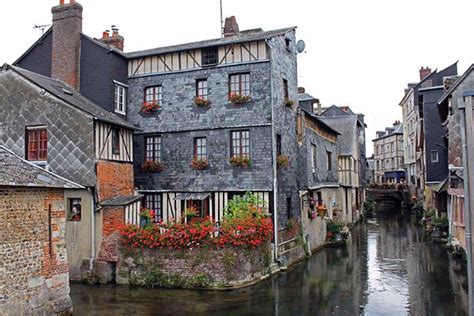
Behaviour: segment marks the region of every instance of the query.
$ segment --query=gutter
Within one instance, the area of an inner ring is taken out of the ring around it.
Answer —
[[[464,203],[465,233],[467,261],[468,283],[469,307],[469,315],[474,315],[474,294],[473,265],[472,234],[472,218],[471,209],[473,201],[471,199],[473,195],[471,180],[472,182],[474,177],[473,170],[473,161],[468,161],[474,159],[472,150],[472,122],[473,116],[472,109],[474,94],[469,95],[463,94],[464,100],[459,106],[460,116],[462,150],[464,177],[464,190],[465,194]]]
[[[265,39],[270,51],[270,62],[269,71],[270,85],[271,107],[271,121],[272,143],[272,167],[273,189],[273,214],[274,236],[274,258],[277,263],[279,258],[278,249],[278,211],[278,200],[277,195],[278,191],[277,180],[276,143],[275,123],[274,118],[274,111],[273,88],[273,77],[272,70],[273,60],[272,49],[270,41],[272,39]]]

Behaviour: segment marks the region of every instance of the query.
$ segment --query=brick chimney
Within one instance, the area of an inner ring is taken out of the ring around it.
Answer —
[[[419,71],[420,79],[420,81],[427,77],[427,76],[431,74],[432,70],[428,67],[424,68],[425,67],[421,67]]]
[[[70,85],[79,91],[80,80],[79,76],[80,68],[80,41],[82,29],[82,13],[83,9],[81,5],[72,0],[66,5],[64,0],[60,0],[60,4],[52,8],[53,20],[52,43],[52,66],[51,73],[53,78],[58,79]]]
[[[239,27],[237,23],[236,18],[235,16],[232,16],[225,19],[224,30],[224,37],[229,37],[237,35],[239,32]]]
[[[124,37],[120,35],[119,34],[119,29],[114,25],[112,25],[111,30],[112,28],[112,33],[111,33],[107,30],[103,32],[102,41],[107,44],[113,46],[118,49],[122,51],[123,51],[124,47]]]
[[[303,87],[298,87],[298,93],[301,94],[305,93],[305,88]]]

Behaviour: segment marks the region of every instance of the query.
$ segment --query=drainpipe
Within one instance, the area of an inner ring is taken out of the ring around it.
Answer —
[[[471,189],[472,183],[474,183],[474,161],[473,144],[472,121],[473,117],[472,110],[474,91],[468,91],[463,93],[464,101],[459,106],[461,117],[460,122],[461,130],[463,166],[464,190],[464,208],[466,224],[465,236],[466,240],[467,263],[468,269],[468,283],[469,305],[469,315],[474,316],[474,294],[473,277],[472,238],[472,220],[473,218],[470,207],[474,201],[474,190]]]
[[[269,72],[270,80],[271,120],[272,146],[272,164],[273,186],[273,213],[274,235],[274,258],[275,260],[279,258],[278,249],[278,242],[279,244],[278,235],[278,214],[277,212],[278,208],[277,193],[278,195],[277,178],[277,174],[276,151],[276,136],[275,131],[274,112],[273,89],[273,73],[272,75],[273,58],[271,50],[272,50],[270,39],[265,39],[266,42],[270,50]]]
[[[94,261],[95,261],[96,246],[96,228],[95,207],[95,202],[94,204],[95,199],[95,195],[92,189],[90,188],[87,189],[91,196],[90,208],[91,214],[91,259],[89,263],[90,267],[89,266],[90,270],[92,270]]]

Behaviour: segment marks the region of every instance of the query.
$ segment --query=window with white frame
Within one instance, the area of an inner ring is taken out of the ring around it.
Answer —
[[[145,141],[146,145],[145,150],[145,161],[148,161],[161,162],[161,136],[151,136],[149,137],[145,137]]]
[[[432,151],[430,152],[431,154],[431,163],[438,163],[439,161],[439,155],[438,151]]]
[[[127,87],[124,85],[116,82],[115,85],[115,93],[114,97],[115,111],[116,113],[125,114],[126,114],[126,107],[127,91]]]

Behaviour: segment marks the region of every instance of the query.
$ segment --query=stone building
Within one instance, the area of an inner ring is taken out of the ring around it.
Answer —
[[[404,149],[404,156],[409,158],[406,167],[411,193],[422,203],[425,210],[434,209],[443,212],[447,212],[447,195],[446,186],[448,174],[448,153],[444,138],[446,131],[437,108],[437,102],[444,92],[444,80],[457,75],[457,62],[440,71],[436,70],[432,72],[430,68],[420,68],[420,83],[410,84],[401,103],[404,119],[404,137],[407,142]],[[414,170],[415,174],[413,174],[413,160],[415,161]]]
[[[4,65],[0,70],[0,116],[5,119],[1,125],[0,143],[18,155],[43,168],[82,185],[84,190],[65,193],[64,200],[68,210],[67,225],[67,242],[68,256],[72,279],[80,279],[80,268],[84,260],[89,260],[92,264],[96,258],[102,242],[102,233],[105,210],[101,212],[102,205],[112,198],[123,197],[127,203],[134,198],[133,171],[133,126],[114,114],[104,110],[62,82],[14,66]],[[122,205],[138,211],[139,201],[134,205],[126,204]]]
[[[338,160],[337,164],[339,181],[340,187],[338,200],[340,201],[342,213],[341,219],[347,222],[352,222],[357,220],[361,214],[363,203],[365,201],[366,179],[365,134],[366,125],[363,120],[363,115],[354,113],[349,107],[338,107],[334,105],[323,110],[320,117],[322,121],[340,133],[337,143]]]
[[[402,123],[396,121],[393,125],[393,127],[386,128],[385,131],[378,131],[376,139],[373,140],[374,146],[374,183],[380,184],[385,183],[399,183],[405,181],[404,158],[403,135]]]
[[[464,201],[465,197],[464,184],[464,165],[462,147],[462,137],[461,124],[462,119],[460,109],[465,103],[465,92],[474,91],[474,65],[471,65],[462,76],[455,80],[445,80],[444,84],[445,88],[445,92],[438,102],[439,111],[444,125],[447,128],[446,139],[448,146],[449,181],[448,186],[448,201],[447,206],[450,225],[450,234],[452,237],[452,244],[457,244],[466,249],[465,234],[465,216]]]
[[[72,309],[72,302],[69,296],[69,276],[65,234],[66,228],[66,207],[65,198],[68,191],[85,189],[81,186],[43,169],[23,159],[4,147],[0,146],[0,231],[0,315],[59,314],[70,313]]]
[[[299,111],[297,119],[297,138],[299,149],[298,167],[299,171],[298,184],[302,201],[302,221],[304,234],[306,235],[310,250],[320,247],[325,241],[326,235],[326,222],[322,216],[314,217],[320,206],[326,212],[325,217],[332,219],[342,217],[342,206],[338,197],[339,190],[338,171],[337,165],[338,161],[337,141],[340,134],[321,120],[317,115],[320,108],[318,100],[307,93],[299,93]]]
[[[200,216],[210,216],[218,221],[222,218],[227,201],[248,191],[256,193],[265,201],[279,228],[284,228],[288,219],[300,217],[300,199],[298,193],[297,168],[284,168],[277,170],[277,157],[280,153],[287,156],[290,165],[296,166],[297,157],[296,130],[297,82],[295,26],[266,32],[260,29],[240,31],[234,17],[226,19],[225,37],[203,41],[128,53],[129,65],[128,93],[131,101],[127,109],[128,120],[143,131],[135,133],[135,165],[136,183],[141,193],[145,194],[147,207],[157,210],[157,217],[165,221],[180,217],[185,209],[195,205]],[[155,164],[159,172],[148,169],[147,164]]]
[[[93,266],[110,274],[116,257],[111,246],[118,237],[114,232],[120,223],[138,223],[141,204],[140,195],[135,194],[133,167],[133,125],[126,121],[127,91],[127,59],[123,53],[123,38],[114,26],[112,33],[104,32],[101,40],[94,39],[82,33],[82,6],[74,1],[67,3],[61,0],[59,5],[52,8],[53,26],[17,60],[13,66],[5,65],[0,74],[0,81],[4,89],[0,94],[0,114],[9,118],[3,126],[0,142],[19,155],[60,175],[81,184],[88,189],[65,196],[68,208],[80,210],[80,215],[67,217],[67,245],[71,279],[77,280],[84,274],[88,276]]]

